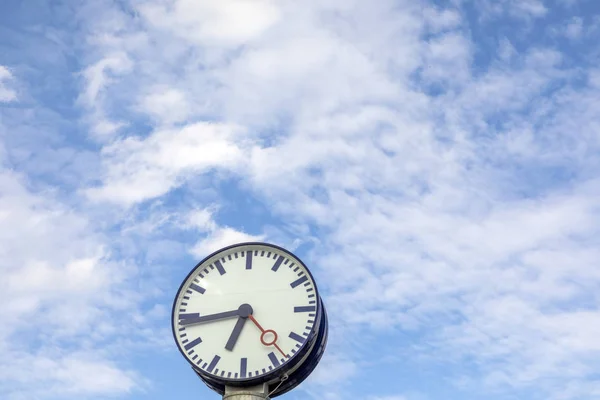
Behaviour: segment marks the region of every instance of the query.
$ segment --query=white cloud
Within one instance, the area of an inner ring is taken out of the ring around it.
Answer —
[[[188,118],[191,112],[190,107],[190,102],[186,99],[185,94],[178,90],[168,87],[158,86],[153,88],[149,93],[145,94],[141,97],[139,106],[142,111],[154,117],[160,123],[171,123],[184,121]]]
[[[209,209],[197,209],[199,210],[194,210],[188,213],[183,223],[200,231],[201,232],[208,232],[213,231],[217,229],[217,225],[213,219],[213,215],[214,211]]]
[[[120,368],[109,348],[114,344],[111,339],[119,332],[115,327],[120,309],[126,308],[135,309],[137,301],[131,298],[124,284],[131,272],[124,264],[112,262],[106,250],[107,244],[84,216],[55,199],[48,193],[33,193],[26,185],[24,177],[3,168],[0,172],[0,269],[3,278],[0,284],[0,315],[3,323],[0,329],[0,378],[3,388],[0,392],[6,398],[39,398],[77,394],[82,396],[128,392],[138,387],[141,381],[134,373]],[[68,352],[61,346],[66,342],[70,343]],[[76,356],[76,351],[85,352],[86,357]]]
[[[461,15],[457,10],[449,9],[438,9],[434,7],[428,7],[423,10],[423,16],[432,33],[438,33],[445,30],[457,28],[460,26],[462,19]]]
[[[580,17],[574,17],[560,25],[554,25],[549,27],[549,31],[550,31],[552,35],[563,36],[571,40],[576,40],[581,38],[587,34],[591,33],[593,27],[584,25],[584,20]]]
[[[0,102],[6,103],[11,102],[17,100],[17,95],[15,91],[5,86],[5,82],[11,80],[13,76],[9,69],[4,66],[0,65]]]
[[[50,398],[84,396],[112,396],[132,392],[138,386],[141,379],[137,374],[131,371],[122,370],[106,360],[95,360],[80,354],[61,355],[53,354],[41,354],[31,355],[14,353],[10,355],[16,358],[9,368],[0,365],[1,376],[0,381],[11,386],[16,382],[21,389],[3,393],[9,400],[17,400],[35,398]]]
[[[217,168],[235,169],[242,165],[244,160],[243,148],[249,144],[239,136],[244,132],[240,127],[230,124],[206,123],[195,123],[176,129],[167,129],[158,131],[146,138],[131,137],[114,142],[103,149],[103,164],[105,169],[101,186],[87,189],[85,194],[93,201],[109,201],[127,206],[165,194],[170,190],[183,184],[189,176],[205,173]]]
[[[127,55],[121,52],[117,52],[112,54],[107,55],[83,71],[84,89],[80,97],[80,101],[89,109],[91,110],[91,114],[88,119],[91,126],[91,133],[100,139],[104,139],[113,135],[120,129],[126,125],[124,122],[112,121],[107,117],[103,105],[106,89],[115,81],[117,76],[121,75],[131,70],[132,66],[132,62]]]
[[[477,4],[485,17],[495,17],[506,13],[514,17],[527,19],[534,18],[539,18],[544,16],[548,13],[548,9],[542,0],[480,0]]]
[[[565,36],[566,36],[571,39],[576,39],[580,37],[583,31],[583,20],[580,18],[574,17],[567,25],[565,31]]]
[[[207,236],[195,243],[190,251],[194,256],[202,258],[207,256],[211,253],[224,247],[235,244],[245,242],[251,242],[264,241],[266,235],[251,235],[227,226],[221,226],[216,224],[212,216],[214,211],[207,209],[192,210],[185,218],[187,222],[201,232]]]
[[[337,383],[341,381],[345,381],[357,374],[358,370],[357,366],[351,359],[345,358],[342,356],[332,356],[327,353],[323,358],[315,372],[310,378],[312,383],[323,386],[326,386]]]
[[[178,0],[169,5],[150,2],[145,2],[139,5],[139,10],[149,23],[163,29],[174,31],[180,38],[210,47],[215,46],[234,46],[241,45],[258,37],[280,18],[280,13],[277,2],[269,0],[236,0],[225,2],[215,2],[208,0],[195,1],[187,0]]]
[[[210,232],[207,238],[201,240],[191,249],[191,253],[199,257],[204,257],[212,252],[229,245],[244,242],[250,242],[263,241],[265,236],[259,235],[250,235],[229,227],[222,227]]]
[[[82,96],[82,100],[89,106],[94,106],[98,101],[98,97],[102,94],[105,89],[111,82],[110,74],[122,74],[131,69],[132,65],[127,55],[122,53],[117,53],[108,55],[94,64],[86,68],[83,74],[86,85],[85,90]]]

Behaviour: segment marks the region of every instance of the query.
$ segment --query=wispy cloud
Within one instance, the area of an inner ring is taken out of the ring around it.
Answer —
[[[17,95],[15,91],[7,86],[13,76],[11,72],[4,66],[0,65],[0,101],[5,103],[17,100]]]
[[[26,185],[22,176],[3,170],[0,174],[0,222],[2,237],[0,249],[2,276],[0,299],[0,313],[3,323],[0,329],[0,351],[2,355],[0,365],[3,398],[29,398],[40,396],[63,396],[71,394],[107,394],[133,390],[139,383],[135,373],[121,370],[113,361],[106,343],[125,333],[117,328],[119,316],[129,307],[135,308],[136,299],[129,297],[124,284],[133,272],[124,265],[111,259],[107,251],[107,243],[84,216],[54,199],[48,194],[33,193]]]
[[[187,220],[191,227],[201,232],[207,233],[205,237],[193,245],[190,252],[200,259],[215,251],[227,246],[243,242],[253,242],[264,241],[266,235],[252,235],[236,229],[226,226],[220,226],[214,221],[213,216],[214,210],[204,209],[194,210],[184,217],[186,222]]]
[[[80,98],[83,105],[92,111],[89,116],[89,123],[91,127],[91,132],[99,138],[110,137],[114,135],[118,130],[126,125],[125,122],[115,122],[106,117],[106,113],[102,106],[106,90],[113,80],[109,77],[123,74],[132,69],[131,60],[123,53],[107,54],[105,57],[85,69],[82,74],[85,84],[85,89],[81,94]]]
[[[241,138],[243,131],[242,127],[226,124],[196,123],[177,129],[158,131],[144,139],[129,137],[112,143],[103,149],[103,158],[105,169],[102,180],[102,186],[87,189],[86,194],[93,201],[110,201],[127,205],[132,204],[163,195],[172,189],[185,183],[187,176],[195,175],[217,168],[235,169],[243,163],[243,151],[240,147],[246,139]],[[236,138],[240,138],[240,144],[236,143]]]

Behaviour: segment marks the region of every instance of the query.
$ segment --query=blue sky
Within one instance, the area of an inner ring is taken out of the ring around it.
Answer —
[[[406,0],[206,1],[202,0],[28,1],[4,0],[0,5],[0,371],[0,398],[8,400],[217,398],[194,375],[176,349],[169,328],[170,306],[179,284],[197,261],[221,246],[245,240],[263,240],[281,245],[297,253],[314,272],[330,316],[330,339],[327,353],[310,379],[284,398],[393,400],[476,399],[600,399],[600,207],[600,3],[592,0]]]

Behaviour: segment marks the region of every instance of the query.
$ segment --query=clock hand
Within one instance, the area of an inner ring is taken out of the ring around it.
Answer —
[[[289,358],[289,356],[285,354],[282,350],[277,344],[278,335],[275,331],[271,329],[267,330],[264,329],[252,315],[247,316],[257,327],[261,332],[261,336],[260,339],[262,344],[266,346],[268,346],[273,345],[285,358]],[[264,338],[269,333],[273,334],[274,337],[272,341],[270,342],[265,341]]]
[[[244,325],[247,319],[247,318],[238,317],[238,319],[230,336],[225,346],[226,351],[227,350],[232,351],[238,339]]]
[[[183,326],[200,323],[213,321],[238,316],[243,318],[247,318],[253,311],[251,306],[247,304],[243,304],[236,310],[229,311],[202,316],[188,317],[180,320],[179,324]]]
[[[248,318],[255,324],[262,333],[266,332],[265,331],[264,329],[252,315],[251,314]]]
[[[194,324],[208,322],[228,318],[234,317],[239,315],[239,310],[233,310],[231,311],[223,312],[219,313],[196,317],[187,318],[180,320],[179,324],[183,326]]]
[[[226,350],[232,351],[238,339],[244,325],[248,317],[251,315],[253,311],[251,306],[247,304],[242,304],[238,309],[238,319],[230,336],[225,346]]]

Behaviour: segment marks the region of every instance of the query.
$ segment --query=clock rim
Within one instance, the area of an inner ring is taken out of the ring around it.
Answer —
[[[310,349],[317,336],[321,322],[322,307],[323,307],[316,281],[309,268],[297,255],[282,247],[268,242],[243,242],[226,246],[211,253],[195,265],[180,284],[174,299],[171,314],[171,328],[174,341],[179,351],[195,372],[200,375],[218,383],[225,385],[241,387],[266,383],[281,376],[282,371],[286,372],[297,368],[305,361],[306,349]],[[274,369],[268,373],[255,378],[239,379],[232,379],[214,375],[198,369],[194,363],[188,359],[187,355],[182,349],[177,339],[176,332],[176,327],[174,318],[177,305],[177,300],[185,284],[188,280],[203,264],[216,255],[234,248],[245,246],[262,246],[274,248],[295,258],[306,270],[314,285],[315,295],[317,303],[314,327],[305,341],[295,354],[292,355],[290,360]]]

